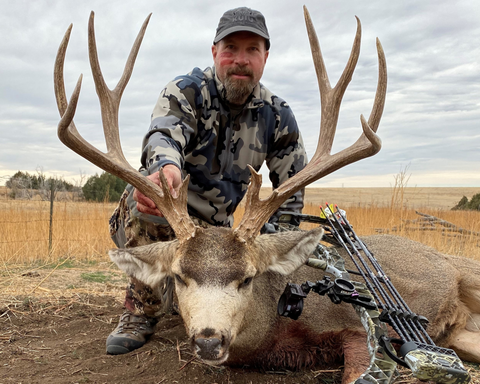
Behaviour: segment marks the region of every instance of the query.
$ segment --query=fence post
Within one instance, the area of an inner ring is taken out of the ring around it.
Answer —
[[[54,200],[55,182],[52,181],[50,184],[50,214],[49,235],[49,245],[48,252],[50,256],[52,249],[52,244],[53,224],[53,210]]]

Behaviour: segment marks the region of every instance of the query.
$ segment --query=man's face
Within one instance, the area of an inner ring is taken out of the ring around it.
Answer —
[[[243,31],[230,34],[216,44],[212,46],[212,52],[217,75],[225,87],[227,94],[227,99],[230,103],[239,105],[244,104],[254,88],[259,82],[262,76],[265,64],[269,53],[266,49],[264,38],[251,32]]]

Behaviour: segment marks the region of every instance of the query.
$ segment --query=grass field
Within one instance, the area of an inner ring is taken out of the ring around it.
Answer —
[[[399,189],[385,188],[336,189],[318,188],[308,188],[306,194],[306,205],[303,213],[319,215],[318,205],[323,204],[327,200],[338,205],[347,211],[348,219],[359,235],[368,235],[383,232],[398,234],[426,244],[446,253],[465,256],[480,259],[479,237],[480,229],[480,212],[450,210],[464,194],[469,198],[478,191],[474,188],[403,188]],[[52,226],[52,240],[50,244],[50,209],[49,202],[41,201],[24,201],[1,199],[0,204],[0,261],[5,265],[50,262],[67,258],[90,261],[108,261],[107,250],[115,246],[110,239],[108,228],[108,220],[116,205],[107,203],[63,202],[55,202],[54,206]],[[411,222],[421,218],[416,211],[436,217],[457,226],[448,228],[441,225],[426,227],[420,223]],[[236,213],[236,223],[243,213],[241,206]],[[262,193],[269,193],[266,188]]]
[[[50,224],[50,203],[43,201],[27,201],[5,200],[0,202],[0,261],[4,264],[20,264],[50,262],[54,260],[69,258],[74,258],[78,260],[107,260],[106,252],[115,246],[110,239],[108,228],[108,220],[114,209],[116,204],[106,204],[75,202],[55,202],[54,206],[52,226],[52,241],[49,245]]]

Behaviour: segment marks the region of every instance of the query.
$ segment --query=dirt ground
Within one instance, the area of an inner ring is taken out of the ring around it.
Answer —
[[[122,300],[126,280],[115,267],[104,262],[105,266],[59,268],[55,270],[41,268],[37,269],[10,271],[10,277],[5,277],[0,298],[0,383],[47,383],[51,384],[78,383],[143,383],[147,384],[174,383],[224,384],[231,383],[247,384],[252,383],[325,383],[324,378],[330,383],[338,382],[342,370],[338,366],[323,372],[262,372],[246,368],[210,367],[194,359],[187,344],[185,331],[180,315],[168,315],[161,319],[156,329],[156,333],[144,347],[127,355],[113,356],[105,354],[105,339],[115,326],[122,311]]]
[[[276,383],[292,384],[301,383],[335,384],[341,381],[342,367],[326,367],[322,370],[298,372],[267,372],[247,368],[210,367],[194,359],[187,344],[185,331],[180,316],[167,315],[158,323],[156,333],[145,346],[130,354],[119,356],[110,356],[105,353],[105,338],[115,326],[122,309],[122,300],[126,279],[110,262],[94,266],[76,265],[67,263],[55,269],[42,267],[29,269],[10,270],[1,274],[0,309],[0,384],[21,383],[25,384],[126,383],[158,384],[162,383],[235,384]],[[409,373],[405,369],[397,381],[404,384],[414,382]],[[480,383],[478,366],[468,365],[476,378],[472,383]]]

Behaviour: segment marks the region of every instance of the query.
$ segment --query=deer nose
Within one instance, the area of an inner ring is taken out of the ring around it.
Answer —
[[[222,342],[219,338],[196,338],[195,340],[196,352],[201,359],[208,360],[215,360],[219,358],[219,354],[221,350]]]

